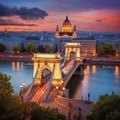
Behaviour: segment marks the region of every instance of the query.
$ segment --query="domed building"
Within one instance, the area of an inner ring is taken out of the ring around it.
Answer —
[[[62,32],[59,31],[59,29],[58,25],[57,25],[55,37],[58,38],[76,38],[77,36],[76,30],[76,26],[74,24],[74,28],[72,30],[72,25],[68,18],[68,16],[66,16],[66,18],[63,23],[62,28]]]

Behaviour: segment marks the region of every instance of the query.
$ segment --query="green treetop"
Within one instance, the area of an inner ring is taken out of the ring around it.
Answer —
[[[120,120],[120,95],[115,94],[109,95],[105,94],[107,95],[100,96],[100,97],[99,99],[93,107],[92,113],[87,117],[87,120]]]
[[[99,56],[108,55],[115,55],[115,50],[113,44],[111,43],[102,42],[98,47],[97,49],[98,53]]]

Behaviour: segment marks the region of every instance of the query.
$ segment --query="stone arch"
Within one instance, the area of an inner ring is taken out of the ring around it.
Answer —
[[[70,53],[70,59],[72,59],[76,57],[76,51],[73,51],[73,49]]]
[[[38,77],[40,73],[41,74],[44,69],[48,69],[51,73],[53,69],[48,65],[43,65],[43,66],[39,68],[39,72]]]
[[[41,85],[44,81],[42,80],[44,79],[43,76],[44,69],[46,69],[52,73],[53,69],[53,68],[50,67],[49,64],[47,65],[44,64],[43,66],[39,67],[37,76],[38,82],[39,80]]]
[[[34,85],[41,85],[42,81],[42,75],[43,69],[47,68],[52,74],[53,70],[54,70],[52,81],[52,85],[55,86],[59,84],[60,84],[61,78],[62,80],[61,67],[61,58],[59,54],[58,53],[56,54],[34,54],[34,57],[32,59],[34,63],[34,69],[33,76],[35,76],[34,79]]]
[[[53,67],[52,69],[49,65],[45,65],[41,67],[41,71],[40,72],[44,69],[48,69],[51,73],[53,71]]]
[[[65,45],[65,55],[67,55],[67,60],[70,60],[70,54],[71,52],[75,52],[76,54],[76,61],[81,61],[80,52],[80,43],[69,42],[65,43],[64,47]]]

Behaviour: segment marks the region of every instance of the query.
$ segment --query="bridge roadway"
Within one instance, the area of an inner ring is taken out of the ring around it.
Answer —
[[[69,80],[72,76],[78,67],[79,67],[80,63],[81,62],[74,62],[74,65],[70,68],[69,72],[65,75],[63,75],[64,86],[66,86]]]
[[[45,107],[57,108],[59,112],[65,115],[68,120],[75,120],[76,117],[76,119],[82,115],[81,120],[85,120],[85,117],[90,113],[93,103],[89,101],[77,100],[71,99],[60,97],[58,95],[58,91],[54,88],[48,98],[47,102],[44,102],[44,96],[47,90],[49,82],[51,81],[49,80],[45,82],[44,85],[40,86],[33,86],[30,93],[26,99],[23,101],[29,101],[38,103],[39,105],[43,105]],[[68,74],[62,74],[63,76],[63,85],[65,86],[80,64],[79,62],[74,62],[72,63],[71,61],[67,61],[65,64],[65,66],[61,69],[68,72],[66,73]],[[25,94],[24,92],[23,97]]]
[[[48,87],[49,81],[49,79],[44,85],[40,86],[33,86],[29,95],[28,95],[26,99],[24,99],[24,101],[28,101],[35,102],[39,104],[42,102],[43,102],[45,93],[46,93]],[[25,92],[23,95],[23,99],[24,98]]]

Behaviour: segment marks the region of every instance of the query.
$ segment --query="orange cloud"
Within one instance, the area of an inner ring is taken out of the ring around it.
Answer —
[[[8,28],[8,30],[14,30],[19,31],[23,30],[32,31],[55,31],[56,29],[56,25],[59,25],[60,30],[65,19],[66,15],[68,15],[70,20],[73,26],[75,24],[77,26],[77,30],[90,31],[103,31],[120,32],[120,22],[119,24],[120,19],[119,15],[119,11],[107,10],[90,10],[92,11],[80,12],[64,12],[49,11],[49,16],[47,16],[44,20],[40,19],[28,21],[23,20],[16,16],[11,17],[8,19],[15,20],[20,23],[29,24],[35,24],[38,26],[0,26],[0,30],[6,30],[4,29]],[[96,19],[101,19],[102,21],[100,22],[96,22]],[[5,17],[4,19],[6,19]]]

